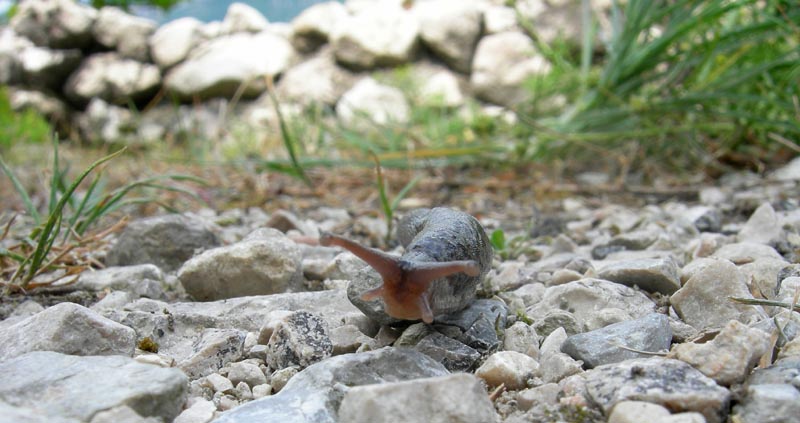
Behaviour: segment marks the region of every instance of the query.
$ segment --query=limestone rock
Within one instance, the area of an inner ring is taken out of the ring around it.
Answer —
[[[37,1],[20,1],[16,12],[9,23],[14,31],[40,45],[55,48],[80,48],[87,47],[92,41],[92,28],[98,14],[97,10],[85,4],[69,0],[36,0]]]
[[[98,97],[111,103],[123,105],[128,105],[131,101],[138,102],[148,99],[158,90],[161,80],[160,72],[155,65],[147,64],[124,58],[112,52],[95,54],[84,60],[79,68],[68,79],[64,88],[65,95],[73,102],[80,105],[85,105],[93,98]]]
[[[418,16],[420,24],[420,38],[430,49],[446,63],[455,70],[466,74],[470,72],[473,54],[482,29],[482,14],[478,4],[474,2],[455,0],[435,0],[418,4],[414,9],[414,13]]]
[[[289,315],[279,322],[268,342],[267,363],[272,369],[280,369],[292,366],[304,368],[330,357],[333,349],[327,325],[320,317],[305,311],[298,311]]]
[[[537,374],[539,367],[539,363],[532,358],[524,354],[513,351],[500,351],[493,354],[476,370],[475,375],[485,381],[489,386],[494,387],[504,384],[508,390],[519,390],[527,387],[527,380]]]
[[[644,421],[651,423],[705,423],[706,421],[702,414],[694,412],[684,413],[679,413],[673,416],[668,409],[660,405],[641,401],[620,401],[612,410],[607,423],[638,423]]]
[[[313,51],[329,41],[334,30],[348,18],[348,13],[346,7],[337,1],[328,1],[330,2],[318,3],[313,5],[304,10],[291,22],[292,28],[291,40],[292,44],[298,51],[306,53]]]
[[[355,82],[356,76],[350,72],[336,65],[332,54],[329,50],[325,50],[316,56],[289,69],[278,83],[277,90],[280,96],[303,105],[318,104],[332,106],[336,104],[345,92],[351,88]]]
[[[636,286],[648,292],[659,292],[663,294],[670,295],[679,289],[681,285],[678,273],[678,267],[674,260],[670,258],[646,259],[624,260],[609,264],[598,270],[598,277],[628,286]]]
[[[155,299],[162,299],[166,296],[164,291],[165,277],[163,273],[157,266],[150,264],[134,265],[135,266],[110,267],[95,271],[84,271],[79,277],[74,286],[78,289],[83,289],[92,291],[117,290],[129,292],[136,296],[132,298],[145,297]]]
[[[505,330],[503,344],[503,350],[520,352],[529,356],[535,359],[539,359],[539,344],[538,335],[533,327],[521,321],[517,321]]]
[[[766,202],[756,209],[745,224],[738,233],[737,238],[741,242],[747,242],[764,244],[768,244],[779,237],[782,231],[781,226],[776,213],[770,203]]]
[[[463,372],[470,370],[480,358],[480,353],[476,350],[456,340],[437,332],[432,332],[419,341],[414,347],[414,349],[423,353],[440,363],[448,370],[456,372],[460,371]]]
[[[221,32],[224,34],[231,34],[241,32],[257,33],[268,29],[269,23],[267,19],[256,9],[246,3],[234,2],[229,5],[225,15],[221,24]]]
[[[116,7],[104,6],[99,12],[92,31],[96,40],[104,46],[116,50],[123,57],[133,59],[140,62],[150,62],[150,55],[148,41],[156,28],[156,23],[151,20],[131,15]]]
[[[398,5],[376,4],[348,17],[340,24],[335,27],[331,35],[332,44],[337,61],[348,67],[359,69],[370,69],[386,66],[395,66],[407,63],[411,60],[417,48],[419,36],[419,24],[413,15]]]
[[[398,89],[380,84],[371,77],[367,77],[358,82],[349,90],[343,94],[337,105],[336,110],[337,115],[346,125],[372,128],[376,125],[384,125],[390,123],[406,123],[410,118],[410,108],[402,92]]]
[[[155,63],[163,70],[171,67],[185,60],[189,55],[191,51],[205,39],[201,32],[202,22],[192,17],[184,17],[166,23],[158,28],[149,39],[149,45],[152,58]]]
[[[22,74],[22,79],[30,86],[55,91],[59,91],[64,83],[72,72],[78,67],[82,58],[82,54],[80,50],[76,49],[62,50],[51,50],[46,48],[31,46],[19,53],[18,59],[21,66]]]

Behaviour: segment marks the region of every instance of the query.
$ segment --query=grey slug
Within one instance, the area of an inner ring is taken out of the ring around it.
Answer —
[[[368,301],[382,297],[387,315],[398,319],[411,320],[421,319],[426,323],[431,323],[435,315],[451,313],[463,309],[474,300],[477,285],[490,270],[493,254],[492,248],[484,229],[474,217],[464,212],[442,207],[430,209],[416,209],[400,220],[397,230],[398,239],[405,248],[404,255],[397,257],[376,249],[366,247],[345,238],[324,232],[319,239],[321,245],[335,245],[345,248],[363,260],[380,274],[383,280],[382,286],[361,293],[361,300]]]

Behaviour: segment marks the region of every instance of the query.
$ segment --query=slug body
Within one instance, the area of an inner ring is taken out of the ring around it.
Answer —
[[[365,247],[345,238],[326,233],[320,236],[320,245],[335,245],[345,248],[363,260],[379,273],[384,281],[382,285],[360,294],[362,300],[369,301],[381,298],[385,304],[385,313],[397,319],[412,320],[422,319],[426,323],[431,323],[435,315],[450,313],[464,308],[474,299],[476,287],[490,269],[493,254],[491,245],[482,226],[475,218],[468,214],[448,208],[416,209],[400,221],[397,231],[398,239],[406,250],[400,258],[375,249]]]

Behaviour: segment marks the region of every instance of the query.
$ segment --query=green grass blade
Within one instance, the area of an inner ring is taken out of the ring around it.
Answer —
[[[35,206],[33,204],[32,200],[20,181],[7,165],[0,155],[0,166],[5,174],[10,180],[15,190],[20,196],[27,212],[34,220],[37,225],[41,225],[41,217]]]

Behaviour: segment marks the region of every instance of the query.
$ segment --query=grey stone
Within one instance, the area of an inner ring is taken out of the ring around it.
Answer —
[[[22,89],[18,87],[7,87],[8,99],[12,109],[19,112],[30,109],[34,110],[48,119],[55,124],[58,129],[68,125],[71,113],[66,104],[62,100],[47,92],[35,90]],[[0,75],[0,82],[2,78]]]
[[[173,423],[206,423],[212,421],[214,414],[216,411],[216,407],[213,402],[205,400],[198,400],[184,410],[176,417]]]
[[[192,346],[185,346],[179,354],[175,354],[175,348],[166,350],[175,356],[179,368],[192,378],[197,378],[209,375],[217,371],[228,363],[235,362],[243,358],[245,333],[235,329],[228,329],[206,328],[194,339],[190,339]],[[159,347],[159,352],[163,351]]]
[[[81,420],[67,417],[47,415],[46,411],[42,411],[31,408],[17,406],[13,406],[0,400],[0,423],[80,423]]]
[[[57,92],[70,75],[79,65],[83,56],[80,50],[76,49],[60,50],[50,50],[46,48],[32,46],[20,51],[18,58],[22,73],[22,78],[27,85]]]
[[[133,59],[140,62],[150,62],[150,55],[148,41],[157,26],[155,21],[131,15],[116,7],[107,6],[101,8],[92,29],[94,37],[101,45],[115,50],[123,57]]]
[[[423,353],[440,363],[446,368],[451,371],[467,371],[473,367],[481,357],[480,353],[474,349],[456,340],[437,332],[433,332],[418,342],[414,347],[414,349]]]
[[[417,49],[419,37],[419,25],[416,18],[408,11],[401,8],[399,4],[381,4],[377,3],[354,14],[350,15],[334,28],[330,36],[337,61],[345,66],[357,69],[372,69],[378,67],[399,65],[410,62]]]
[[[800,158],[795,158],[785,165],[775,170],[769,175],[770,179],[781,181],[795,181],[800,180]]]
[[[414,350],[388,347],[371,352],[336,356],[313,365],[294,376],[278,394],[253,401],[222,414],[215,422],[220,423],[228,423],[246,421],[273,420],[288,423],[304,423],[310,421],[319,423],[336,422],[339,407],[348,390],[356,386],[392,382],[447,375],[447,370],[434,360]]]
[[[741,242],[737,243],[729,244],[723,246],[713,253],[712,257],[724,259],[728,260],[738,265],[749,263],[761,258],[778,259],[782,259],[782,257],[773,247],[763,244],[747,242]]]
[[[52,416],[88,421],[99,412],[126,405],[143,417],[157,417],[170,421],[179,413],[186,398],[188,380],[180,370],[163,368],[138,363],[128,357],[114,356],[105,357],[99,356],[81,357],[61,354],[54,352],[33,352],[0,363],[0,371],[5,381],[0,387],[0,401],[16,406],[31,408]]]
[[[164,291],[165,277],[163,273],[157,266],[150,264],[132,265],[134,266],[110,267],[95,271],[86,271],[81,273],[74,286],[78,289],[83,289],[92,291],[117,290],[125,291],[134,294],[134,298],[144,297],[155,299],[164,299],[166,295]]]
[[[36,44],[56,48],[81,48],[89,46],[93,39],[92,34],[92,29],[98,13],[96,9],[87,5],[69,0],[41,0],[20,2],[16,11],[10,22],[11,27],[19,34],[31,40]]]
[[[491,299],[478,299],[471,303],[464,309],[450,314],[437,316],[434,321],[435,327],[449,326],[458,328],[461,333],[458,340],[479,351],[484,352],[494,349],[500,344],[497,333],[498,328],[505,328],[508,309],[501,301]]]
[[[136,338],[134,331],[130,328],[103,317],[87,308],[74,303],[65,302],[56,305],[7,327],[0,329],[0,338],[4,340],[0,345],[0,361],[10,359],[32,351],[51,351],[76,355],[133,355]]]
[[[300,248],[278,230],[263,228],[254,233],[243,241],[234,244],[207,250],[185,262],[178,272],[178,277],[187,293],[200,302],[252,295],[262,295],[302,290],[301,257]]]
[[[783,260],[761,258],[749,263],[737,267],[744,273],[751,291],[762,297],[769,299],[775,298],[780,289],[780,284],[782,278],[779,279],[780,272],[787,266],[787,262]]]
[[[205,377],[207,382],[215,392],[222,393],[230,393],[234,388],[233,383],[227,378],[219,374],[215,373],[211,373]]]
[[[306,53],[313,51],[329,41],[336,27],[348,18],[348,11],[342,3],[335,1],[329,1],[327,2],[315,4],[302,11],[291,23],[292,27],[291,43],[298,51]]]
[[[654,357],[643,359],[634,359],[612,364],[602,365],[585,373],[587,399],[600,407],[607,416],[617,403],[627,400],[645,401],[661,405],[673,411],[692,411],[701,413],[709,423],[722,423],[727,413],[731,394],[727,389],[720,387],[712,380],[682,361]]]
[[[443,423],[449,422],[476,423],[498,422],[499,418],[480,381],[472,374],[455,374],[445,376],[390,383],[352,387],[345,395],[339,409],[339,423],[403,422],[420,422]]]
[[[691,222],[699,232],[719,232],[721,229],[721,219],[719,211],[715,208],[703,205],[691,207],[681,215]]]
[[[537,317],[533,324],[536,332],[546,337],[559,328],[563,328],[569,336],[585,332],[585,327],[583,323],[579,322],[573,314],[567,311],[561,310],[549,310],[543,315]]]
[[[729,320],[737,320],[746,324],[753,323],[767,316],[758,306],[735,303],[728,297],[753,298],[749,291],[745,282],[743,273],[731,262],[723,259],[718,259],[711,262],[704,268],[693,275],[680,290],[676,291],[670,298],[670,302],[683,321],[698,329],[719,328],[727,324]]]
[[[255,8],[245,3],[236,2],[229,5],[225,15],[221,24],[221,32],[225,34],[231,34],[241,32],[257,33],[267,30],[269,26],[268,20]]]
[[[597,329],[602,326],[595,327],[591,324],[599,309],[616,309],[621,310],[632,319],[642,317],[655,311],[655,304],[642,293],[629,287],[608,281],[589,278],[579,280],[556,286],[548,287],[541,301],[526,310],[528,316],[536,320],[555,310],[563,310],[572,314],[580,325],[587,330]],[[536,326],[537,332],[543,334],[549,333]]]
[[[462,88],[463,82],[449,70],[442,69],[437,71],[433,71],[424,75],[415,77],[420,81],[419,93],[420,100],[423,104],[435,107],[453,108],[462,106],[465,104],[467,96]]]
[[[356,352],[360,346],[366,343],[370,338],[366,337],[358,328],[357,326],[350,324],[346,324],[330,331],[330,336],[332,344],[332,354],[337,355]]]
[[[336,104],[342,96],[346,92],[354,85],[357,77],[351,72],[336,65],[331,49],[325,49],[315,56],[287,70],[278,83],[277,91],[280,96],[303,105],[315,104],[332,106]]]
[[[138,62],[134,60],[125,58],[114,52],[94,54],[87,58],[65,83],[64,92],[67,98],[74,103],[81,106],[87,105],[92,99],[97,97],[117,105],[126,105],[150,99],[159,88],[161,81],[160,71],[155,65]]]
[[[777,215],[774,209],[770,203],[766,202],[759,206],[753,213],[745,224],[738,233],[737,238],[740,242],[746,242],[762,244],[768,244],[772,241],[780,236],[782,229]]]
[[[273,370],[293,366],[304,368],[331,356],[333,348],[327,325],[320,317],[306,311],[297,311],[287,316],[278,323],[268,342],[267,363]]]
[[[533,326],[521,321],[517,321],[505,330],[503,342],[503,350],[510,351],[514,351],[526,354],[535,359],[539,359],[539,338],[537,333]]]
[[[110,104],[101,98],[92,98],[84,112],[76,116],[74,120],[82,138],[97,145],[101,145],[105,143],[120,143],[131,144],[125,141],[131,140],[136,134],[135,128],[135,118],[129,109]]]
[[[239,33],[220,37],[209,41],[195,48],[187,59],[171,69],[164,78],[164,86],[171,93],[182,99],[224,97],[230,98],[239,91],[244,98],[255,97],[267,89],[267,79],[276,78],[286,70],[294,59],[294,51],[287,40],[268,31],[264,31],[257,34]]]
[[[455,70],[466,74],[470,72],[473,54],[482,30],[482,15],[479,6],[476,2],[465,2],[458,0],[435,0],[418,4],[414,9],[420,23],[420,38],[434,53]]]
[[[701,343],[688,342],[676,345],[670,353],[669,357],[684,361],[714,380],[720,385],[727,386],[742,382],[747,377],[758,361],[767,351],[770,345],[768,334],[760,330],[749,328],[736,320],[732,320],[725,325],[716,337],[710,341]]]
[[[539,386],[522,390],[518,392],[516,398],[518,406],[520,410],[527,410],[538,404],[546,404],[555,405],[558,401],[558,395],[560,391],[559,385],[555,383],[546,383],[546,384]]]
[[[664,258],[662,259],[643,259],[615,262],[599,269],[598,276],[603,279],[629,286],[636,286],[648,292],[658,292],[669,296],[681,287],[678,271],[678,266],[672,258]]]
[[[238,385],[240,382],[244,382],[251,387],[267,383],[266,377],[258,365],[245,362],[238,362],[230,364],[230,369],[228,373],[228,377],[234,385]]]
[[[800,373],[800,357],[793,357],[789,358],[780,359],[767,368],[761,368],[755,369],[746,382],[747,385],[787,384],[791,384],[799,379]]]
[[[522,87],[523,83],[529,78],[549,72],[551,65],[542,56],[538,55],[531,39],[521,32],[511,31],[485,36],[478,43],[472,64],[471,85],[475,95],[479,98],[493,103],[508,106],[527,100],[529,96]]]
[[[587,368],[592,368],[604,364],[614,363],[633,358],[639,358],[649,356],[631,350],[654,352],[662,352],[668,350],[672,339],[672,333],[667,315],[655,313],[639,319],[617,323],[593,331],[570,336],[561,346],[561,350],[576,359],[584,362]]]
[[[94,415],[90,421],[90,423],[160,423],[164,420],[160,418],[151,416],[146,418],[140,415],[132,408],[126,405],[119,405],[107,410],[101,411]]]
[[[390,123],[404,123],[410,119],[410,109],[402,91],[396,88],[380,84],[371,77],[366,77],[359,81],[349,90],[343,94],[336,107],[337,116],[343,123],[349,126],[363,128],[372,128],[375,124],[382,125]]]
[[[733,415],[742,421],[747,422],[772,423],[797,422],[800,415],[800,391],[797,387],[787,384],[761,384],[748,386],[743,399],[733,410]]]
[[[498,351],[489,356],[483,364],[475,371],[475,375],[483,380],[491,387],[495,387],[503,385],[510,390],[519,390],[527,387],[527,381],[538,373],[539,367],[539,363],[534,359],[522,353],[511,351]]]
[[[198,250],[211,248],[218,245],[219,241],[210,224],[200,218],[186,215],[166,215],[137,220],[130,223],[118,238],[116,242],[111,248],[106,257],[106,264],[110,266],[119,266],[148,263],[154,264],[166,272],[176,270]]]
[[[201,32],[202,22],[192,17],[184,17],[166,23],[161,26],[154,32],[149,41],[150,53],[154,62],[163,70],[171,67],[185,60],[189,55],[191,51],[205,40]]]
[[[652,423],[705,423],[706,420],[703,415],[695,412],[671,414],[668,409],[660,405],[642,401],[620,401],[612,410],[607,423],[637,423],[645,421]]]
[[[581,361],[577,361],[568,355],[563,353],[554,353],[543,357],[540,363],[540,367],[541,379],[546,383],[553,383],[561,381],[569,376],[578,374],[583,372]]]

